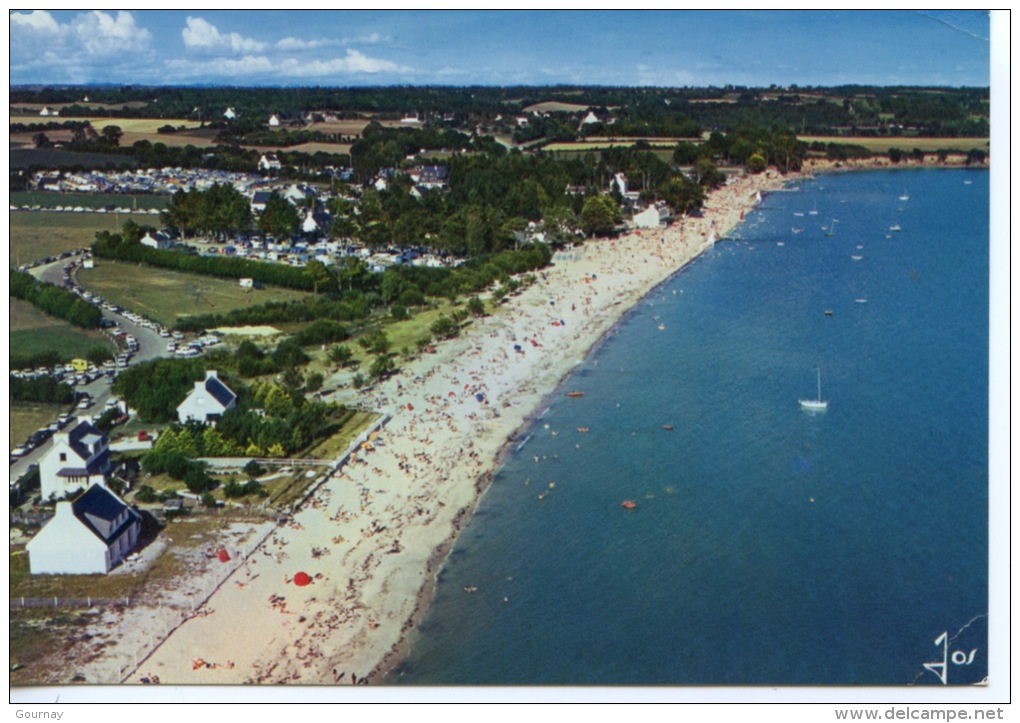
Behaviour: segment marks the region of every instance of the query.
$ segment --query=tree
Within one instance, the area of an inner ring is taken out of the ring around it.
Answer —
[[[485,316],[486,312],[484,303],[479,297],[475,296],[470,299],[467,304],[468,310],[474,317],[481,317]]]
[[[108,125],[103,128],[101,132],[105,142],[114,147],[118,147],[123,134],[122,129],[116,125]]]
[[[760,173],[765,170],[767,163],[765,157],[760,152],[755,152],[748,157],[746,166],[748,171],[755,174]]]
[[[348,345],[335,345],[328,350],[328,355],[331,361],[341,366],[343,366],[350,362],[353,357],[353,351]]]
[[[669,180],[660,191],[660,195],[677,214],[687,214],[701,207],[704,201],[704,190],[700,185],[683,176],[678,176]]]
[[[369,370],[369,374],[376,379],[381,379],[393,372],[395,369],[395,365],[392,359],[387,355],[379,355],[374,360]]]
[[[581,213],[581,228],[587,235],[603,235],[613,232],[616,226],[622,219],[622,214],[612,197],[605,195],[597,195],[586,198]]]
[[[330,287],[331,282],[335,282],[335,278],[328,268],[320,261],[312,259],[305,266],[305,271],[312,280],[314,285],[313,292],[318,295],[320,288],[328,292],[333,290]]]
[[[263,233],[279,238],[288,238],[294,234],[299,227],[300,221],[296,208],[276,191],[273,191],[258,219],[258,227]]]
[[[446,316],[441,316],[434,321],[430,327],[432,334],[441,339],[447,339],[452,338],[458,335],[460,330],[459,325],[452,319]]]

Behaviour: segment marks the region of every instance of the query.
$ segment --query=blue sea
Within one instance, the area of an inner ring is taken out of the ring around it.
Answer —
[[[933,685],[974,683],[988,675],[988,372],[989,174],[978,170],[919,169],[826,175],[769,195],[725,240],[645,298],[578,367],[517,443],[443,567],[432,608],[411,638],[411,655],[386,683],[427,685]],[[797,400],[816,396],[819,370],[826,412],[803,412]],[[582,398],[566,398],[566,389],[585,392]]]

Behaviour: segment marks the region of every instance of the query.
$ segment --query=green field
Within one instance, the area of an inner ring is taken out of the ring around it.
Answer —
[[[236,280],[222,279],[97,258],[94,269],[80,269],[77,275],[78,283],[110,301],[168,326],[173,326],[180,317],[199,314],[222,313],[268,302],[300,300],[309,296],[307,292],[271,287],[259,290],[246,290],[241,288]]]
[[[10,237],[9,252],[9,264],[14,267],[71,250],[90,246],[94,240],[96,232],[101,230],[119,231],[117,214],[11,211],[9,218]],[[155,218],[146,216],[133,216],[137,223],[143,223],[142,219]],[[122,225],[127,218],[121,214],[119,220]]]
[[[47,315],[27,302],[10,297],[9,302],[10,334],[10,353],[12,357],[26,356],[52,350],[59,352],[67,360],[85,355],[90,350],[98,346],[109,349],[114,345],[101,333],[77,328],[66,322]]]
[[[75,193],[60,193],[40,191],[10,192],[10,204],[18,206],[30,206],[55,207],[80,206],[84,208],[102,208],[111,206],[115,208],[162,209],[166,208],[170,201],[170,196],[160,195],[138,194],[131,195],[121,194]]]
[[[953,150],[965,153],[972,149],[980,149],[987,152],[989,148],[989,141],[988,137],[950,138],[913,137],[908,136],[890,137],[808,136],[798,136],[798,140],[809,144],[820,142],[826,145],[830,143],[861,146],[874,153],[885,154],[893,147],[909,152],[916,148],[928,153],[934,153],[941,149]]]

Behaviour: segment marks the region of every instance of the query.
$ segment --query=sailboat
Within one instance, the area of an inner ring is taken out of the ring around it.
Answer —
[[[817,202],[815,202],[814,207],[809,211],[809,215],[817,215],[818,213],[817,206]]]
[[[910,200],[909,199],[909,195],[906,189],[903,194],[899,196],[899,200],[904,201]]]
[[[835,224],[838,223],[838,219],[833,219],[825,235],[827,237],[831,237],[835,235]]]
[[[817,372],[818,388],[818,395],[816,399],[800,399],[799,403],[802,409],[812,411],[825,411],[827,408],[827,401],[823,401],[821,395],[820,368]]]

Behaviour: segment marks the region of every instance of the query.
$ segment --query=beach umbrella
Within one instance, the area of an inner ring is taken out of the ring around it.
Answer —
[[[413,411],[414,408],[412,404],[411,403],[407,403],[407,407],[408,411]]]
[[[220,562],[227,562],[231,559],[229,555],[225,549],[220,549],[217,554],[217,556]]]
[[[513,348],[514,348],[515,352],[517,352],[519,353],[523,351],[521,345],[517,344],[515,344]]]
[[[478,402],[483,402],[485,397],[484,398],[484,394],[479,392],[480,393],[476,393],[475,397]]]
[[[300,586],[306,586],[312,582],[311,577],[306,573],[302,571],[297,573],[294,577],[293,581],[295,585]]]

